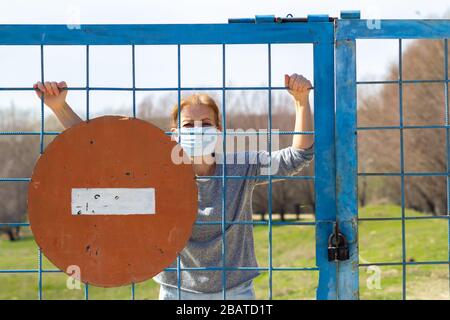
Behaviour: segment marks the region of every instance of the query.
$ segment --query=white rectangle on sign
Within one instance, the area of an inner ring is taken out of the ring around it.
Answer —
[[[72,188],[72,196],[71,201],[72,215],[119,215],[142,214],[155,214],[155,188]]]

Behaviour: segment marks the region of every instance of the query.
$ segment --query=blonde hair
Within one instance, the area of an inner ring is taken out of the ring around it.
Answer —
[[[212,97],[207,94],[203,93],[197,93],[189,95],[189,96],[181,100],[180,105],[180,113],[183,108],[187,106],[198,105],[203,105],[208,107],[213,110],[214,114],[214,120],[217,126],[220,126],[220,114],[219,109],[215,101]],[[175,104],[172,110],[170,119],[172,127],[176,127],[178,119],[178,104]]]

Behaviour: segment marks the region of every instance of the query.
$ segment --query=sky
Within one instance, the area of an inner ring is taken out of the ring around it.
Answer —
[[[401,1],[387,0],[370,1],[366,0],[276,1],[256,0],[179,1],[97,0],[66,1],[44,0],[36,1],[14,0],[0,10],[0,23],[5,24],[111,24],[128,23],[132,24],[175,23],[227,23],[228,18],[247,18],[262,14],[272,14],[280,18],[292,13],[293,17],[304,17],[310,14],[327,14],[337,18],[341,10],[360,10],[362,18],[375,19],[417,19],[442,17],[450,8],[450,0],[405,0]],[[123,46],[92,46],[90,52],[90,80],[92,86],[131,86],[131,48]],[[136,76],[137,86],[177,86],[176,46],[137,46],[136,51]],[[227,48],[227,83],[234,85],[267,85],[267,51],[265,45],[232,45]],[[182,46],[182,86],[216,86],[221,84],[221,46]],[[39,46],[15,47],[0,46],[0,86],[30,86],[40,79]],[[45,77],[49,80],[59,81],[64,80],[71,86],[83,86],[85,82],[85,48],[78,46],[54,46],[45,48]],[[358,80],[383,80],[390,64],[395,62],[398,54],[397,40],[367,40],[357,42],[357,66]],[[272,86],[283,86],[283,74],[301,73],[313,81],[313,68],[312,45],[272,45]],[[94,115],[99,115],[118,107],[130,105],[131,92],[91,92],[90,101]],[[32,92],[16,92],[0,91],[0,108],[10,107],[12,103],[18,108],[34,108],[40,104]],[[68,97],[68,103],[82,114],[85,107],[85,93],[70,91]],[[149,97],[148,93],[138,93],[137,104]]]

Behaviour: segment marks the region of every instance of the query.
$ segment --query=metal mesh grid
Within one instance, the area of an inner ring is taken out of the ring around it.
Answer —
[[[344,188],[352,194],[346,199],[351,201],[352,218],[358,221],[400,221],[401,228],[401,261],[364,263],[359,263],[357,256],[352,259],[356,266],[350,270],[354,283],[353,288],[359,289],[358,278],[358,270],[363,267],[376,266],[401,266],[402,299],[407,299],[407,268],[411,266],[436,265],[448,265],[450,278],[450,224],[448,207],[449,195],[449,139],[448,134],[449,124],[448,115],[449,109],[448,86],[448,39],[450,35],[449,20],[378,20],[376,29],[372,20],[361,20],[358,13],[352,13],[338,20],[336,36],[337,63],[336,82],[345,82],[337,86],[336,111],[337,128],[345,131],[338,141],[338,162],[341,157],[353,163],[348,167],[351,178],[345,181]],[[447,172],[406,172],[405,167],[404,136],[405,130],[431,129],[439,128],[446,129],[446,162]],[[357,177],[399,177],[401,189],[401,217],[357,217]],[[397,41],[398,45],[397,57],[398,75],[397,80],[375,81],[356,81],[356,43],[358,39],[372,40],[377,39],[392,39]],[[382,130],[386,132],[399,132],[399,172],[358,172],[356,136],[361,131]],[[445,125],[406,125],[404,121],[404,84],[422,84],[425,83],[444,83],[445,95]],[[407,257],[406,221],[428,220],[428,219],[440,219],[449,221],[447,232],[449,236],[448,247],[448,260],[410,261]],[[398,89],[398,101],[399,121],[398,125],[382,126],[357,126],[357,86],[374,85],[396,85]],[[405,216],[405,177],[428,177],[440,176],[446,177],[447,191],[447,210],[446,215],[438,216]],[[443,79],[404,79],[403,42],[407,39],[431,39],[444,42],[444,62],[442,66],[445,70]],[[338,166],[337,174],[342,176],[344,166]],[[345,155],[342,148],[348,147],[351,154]],[[355,251],[359,250],[356,243]],[[348,125],[348,131],[343,125]]]
[[[222,228],[222,258],[224,265],[220,267],[181,268],[180,259],[178,255],[176,268],[166,268],[165,271],[177,272],[178,284],[178,297],[180,299],[181,271],[208,270],[219,270],[223,271],[222,284],[222,290],[223,298],[226,299],[226,271],[253,270],[268,272],[269,276],[268,285],[268,298],[272,300],[273,272],[292,271],[318,271],[319,267],[273,267],[272,229],[273,225],[294,225],[315,226],[316,222],[286,221],[272,221],[272,179],[315,179],[315,176],[280,176],[270,173],[265,176],[228,176],[226,170],[226,160],[223,164],[222,176],[202,176],[202,178],[221,179],[222,183],[222,220],[217,222],[207,222],[202,224],[220,224]],[[143,87],[137,88],[135,78],[135,44],[132,44],[132,87],[91,87],[89,80],[89,44],[85,46],[86,50],[86,87],[70,87],[66,90],[81,90],[86,92],[86,119],[89,120],[90,108],[89,92],[98,90],[119,91],[132,91],[132,105],[133,117],[136,117],[136,91],[178,91],[178,107],[180,104],[182,91],[215,90],[222,90],[222,106],[223,148],[224,154],[226,149],[226,135],[231,134],[226,132],[226,106],[225,91],[230,90],[267,90],[269,108],[267,117],[268,126],[267,136],[270,156],[271,152],[271,140],[273,134],[287,135],[304,134],[314,134],[314,131],[300,132],[290,131],[272,132],[272,90],[285,90],[285,87],[271,87],[271,43],[267,43],[268,65],[268,86],[254,87],[226,87],[225,82],[225,52],[226,44],[222,43],[223,58],[222,62],[223,70],[223,82],[222,87],[193,88],[181,86],[181,44],[177,44],[178,62],[178,87],[147,88]],[[225,229],[228,224],[243,224],[268,225],[268,267],[225,267],[226,244]],[[229,179],[257,179],[263,178],[268,180],[268,201],[269,217],[268,221],[226,221],[225,216],[226,186]],[[37,269],[30,269],[0,270],[0,273],[18,274],[27,273],[38,273],[38,299],[43,299],[43,273],[63,272],[55,269],[43,269],[43,254],[40,248],[37,253],[38,257]],[[41,98],[40,119],[41,131],[20,131],[0,132],[0,135],[38,135],[40,139],[40,154],[44,152],[44,136],[49,135],[58,135],[59,132],[45,130],[44,123],[44,102]],[[44,57],[46,44],[40,44],[41,83],[46,80],[45,75]],[[0,182],[29,182],[30,178],[0,178]],[[15,91],[34,90],[33,88],[13,87],[4,87],[0,90]],[[29,223],[0,223],[0,227],[5,226],[11,227],[16,226],[29,226]],[[89,285],[85,284],[84,288],[85,298],[89,300]],[[131,299],[135,299],[135,285],[131,284]],[[180,107],[178,113],[178,127],[180,127]],[[315,86],[320,90],[320,84]],[[282,38],[278,41],[283,43]],[[310,41],[306,38],[305,43]],[[195,222],[201,225],[202,222]]]
[[[367,264],[359,264],[360,267],[366,267],[371,265],[384,266],[402,266],[402,298],[407,299],[407,266],[418,265],[449,265],[449,290],[450,288],[450,219],[448,204],[450,192],[449,175],[449,156],[450,152],[449,137],[449,115],[448,78],[448,39],[441,39],[444,43],[444,66],[443,64],[445,78],[440,80],[439,79],[407,80],[403,80],[403,43],[402,39],[398,39],[398,81],[357,81],[356,85],[385,84],[397,84],[399,92],[398,108],[399,108],[399,126],[381,126],[367,127],[361,126],[356,129],[360,131],[377,130],[399,130],[400,134],[400,172],[396,173],[376,172],[368,173],[359,171],[358,176],[399,176],[401,180],[401,217],[380,218],[374,217],[368,218],[359,218],[358,221],[401,221],[401,241],[402,261],[396,262],[373,263]],[[405,172],[404,137],[404,130],[425,129],[436,129],[438,128],[446,129],[447,172]],[[448,220],[448,235],[449,239],[448,244],[449,259],[446,261],[407,261],[406,242],[406,221],[411,220],[425,220],[428,219],[441,219]],[[404,125],[403,108],[403,85],[407,83],[412,83],[416,84],[425,83],[443,83],[445,91],[445,121],[445,125]],[[417,177],[432,176],[445,176],[447,181],[447,211],[446,215],[438,216],[405,216],[405,176],[413,176]]]

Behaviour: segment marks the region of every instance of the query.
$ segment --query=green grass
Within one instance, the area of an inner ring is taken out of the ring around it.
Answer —
[[[362,221],[359,225],[360,263],[389,262],[398,262],[402,260],[402,222],[392,221]],[[422,220],[406,221],[406,261],[448,261],[448,221],[444,219],[428,219]],[[272,250],[274,267],[315,267],[315,232],[313,226],[273,226]],[[407,299],[449,299],[449,265],[422,265],[406,267],[407,291]],[[360,267],[360,295],[362,299],[402,299],[402,266],[384,266],[379,268]],[[314,299],[318,278],[318,271],[273,271],[273,299]],[[23,240],[15,242],[0,240],[0,269],[36,269],[38,264],[37,247],[29,231]],[[0,274],[0,299],[37,299],[38,275],[34,273],[20,274]],[[43,299],[84,299],[83,287],[79,290],[69,290],[66,286],[67,277],[62,273],[43,273]],[[256,253],[260,267],[268,267],[268,226],[255,226]],[[89,287],[89,299],[129,299],[131,295],[131,286],[109,289]],[[382,205],[363,208],[359,211],[360,217],[401,217],[401,208],[393,205]],[[159,287],[154,281],[150,280],[136,285],[135,290],[136,299],[157,299]],[[255,288],[258,299],[267,299],[269,287],[269,276],[266,271],[255,279]],[[380,274],[379,288],[376,287],[376,282],[372,281],[374,272]],[[423,214],[410,210],[405,211],[406,216],[423,216]],[[43,265],[44,269],[54,269],[53,265],[44,258]]]
[[[429,261],[449,261],[448,234],[448,219],[428,219],[426,220],[405,220],[406,261],[424,262]],[[359,237],[360,263],[387,262],[402,262],[402,221],[390,221],[363,221],[359,223]],[[449,299],[449,265],[430,265],[406,266],[406,299]],[[367,268],[360,268],[360,293],[362,299],[402,299],[402,277],[403,271],[401,266],[384,266],[379,268],[381,275],[381,289],[368,289],[367,280],[374,272]],[[360,218],[371,217],[390,218],[401,217],[401,208],[397,206],[370,206],[359,210]],[[419,212],[412,210],[405,210],[405,217],[420,216],[425,216]]]

